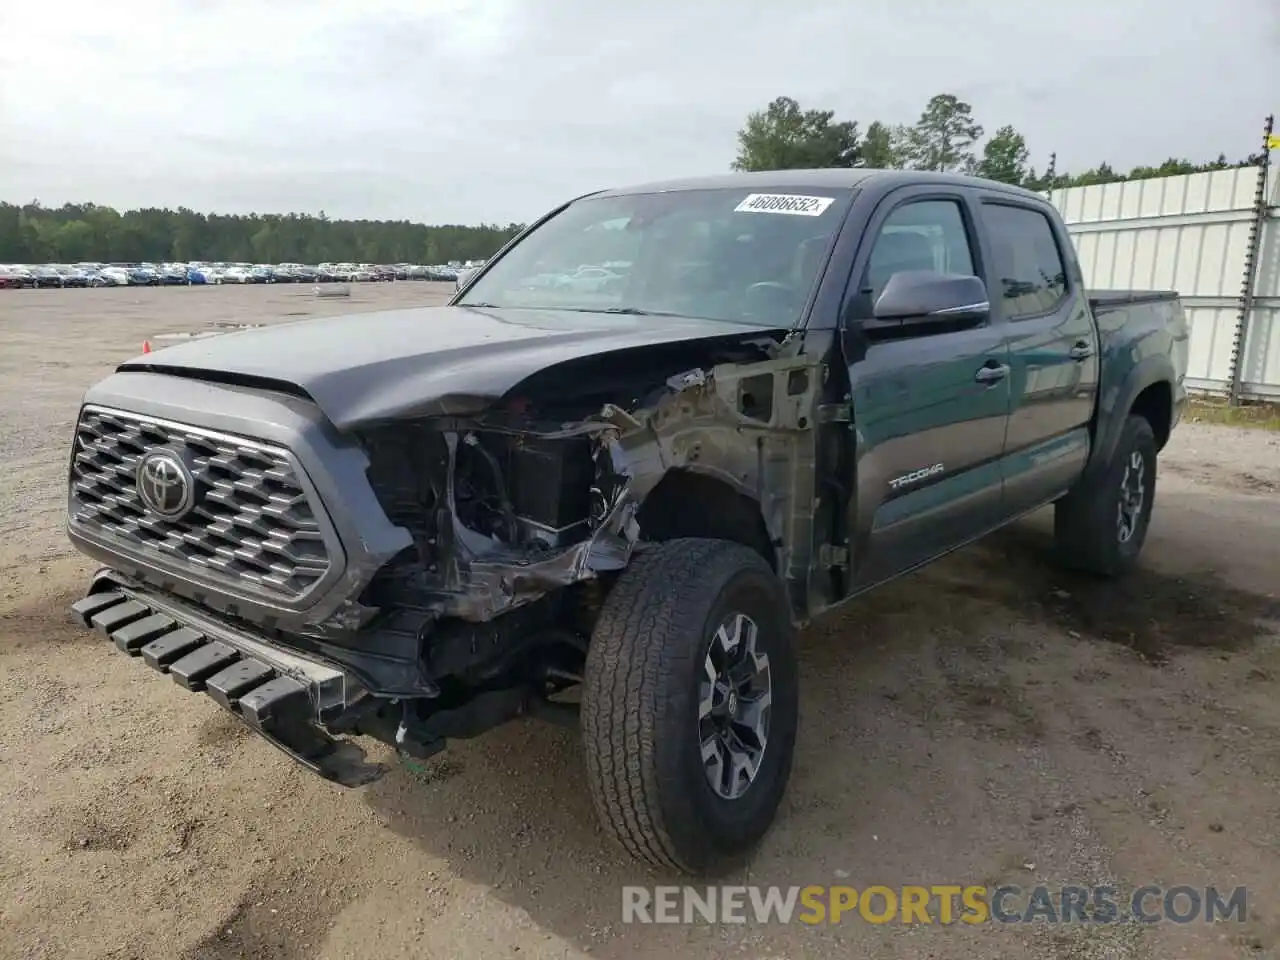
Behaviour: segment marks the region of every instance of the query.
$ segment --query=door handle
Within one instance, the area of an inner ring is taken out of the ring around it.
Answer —
[[[1092,345],[1084,341],[1079,341],[1069,349],[1069,355],[1073,360],[1082,361],[1092,356],[1094,352]]]
[[[992,365],[985,365],[976,372],[974,378],[976,382],[992,385],[1005,379],[1010,372],[1010,366],[1002,364],[996,364]]]

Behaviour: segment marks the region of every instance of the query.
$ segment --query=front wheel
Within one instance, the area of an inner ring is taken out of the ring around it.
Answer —
[[[1100,576],[1112,578],[1122,575],[1135,565],[1143,546],[1150,522],[1156,487],[1157,446],[1151,424],[1142,416],[1130,415],[1125,422],[1110,461],[1103,470],[1086,480],[1055,505],[1055,540],[1060,560],[1068,567]]]
[[[587,774],[595,807],[605,829],[633,856],[653,864],[697,874],[720,870],[752,851],[772,823],[789,779],[798,719],[798,687],[788,601],[778,578],[758,553],[733,542],[684,538],[639,549],[606,599],[588,649],[581,712]]]

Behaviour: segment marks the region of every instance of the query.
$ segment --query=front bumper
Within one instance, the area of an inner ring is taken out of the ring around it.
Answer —
[[[324,724],[357,714],[369,698],[354,677],[324,662],[249,635],[211,618],[175,599],[154,594],[103,570],[95,578],[89,594],[70,608],[80,623],[111,640],[121,652],[137,658],[191,692],[203,692],[249,727],[299,763],[328,780],[353,788],[374,781],[387,772],[384,766],[366,763],[364,751],[353,741],[330,736]]]

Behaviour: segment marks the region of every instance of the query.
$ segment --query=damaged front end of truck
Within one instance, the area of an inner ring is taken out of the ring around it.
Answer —
[[[817,368],[794,332],[762,330],[585,356],[539,369],[496,397],[444,397],[430,405],[346,419],[339,430],[312,408],[305,389],[282,398],[282,386],[241,377],[210,384],[207,373],[165,368],[158,358],[126,367],[87,400],[71,464],[70,533],[80,549],[108,563],[76,613],[118,645],[190,689],[205,691],[287,752],[333,781],[356,786],[382,774],[348,736],[370,735],[412,758],[430,757],[452,738],[475,736],[521,714],[575,723],[572,688],[579,683],[595,617],[614,579],[647,543],[692,535],[734,540],[760,552],[799,599],[812,564]],[[216,433],[177,428],[163,404],[128,422],[121,395],[163,397],[158,381],[177,391],[193,380],[225,396],[223,411],[247,403],[241,423],[277,424],[298,480],[287,488],[285,454],[236,442],[247,429]],[[186,530],[138,506],[141,463],[153,450],[171,451],[203,490]],[[287,602],[260,603],[259,592],[303,582]],[[218,579],[239,571],[256,592],[238,596]],[[306,552],[330,543],[323,567]],[[184,558],[198,564],[199,577],[175,564]],[[243,502],[256,484],[262,501]]]
[[[807,426],[814,381],[808,360],[783,340],[755,338],[734,345],[712,365],[684,369],[655,384],[635,381],[633,398],[624,390],[589,412],[598,395],[575,400],[571,371],[560,370],[525,384],[482,413],[469,416],[433,416],[359,431],[370,458],[369,477],[391,521],[409,532],[413,542],[379,570],[350,612],[384,636],[394,633],[417,659],[423,695],[380,704],[376,716],[362,718],[358,727],[419,758],[434,753],[451,737],[473,735],[522,713],[575,723],[575,707],[560,696],[578,684],[594,618],[610,585],[645,543],[678,536],[712,535],[741,540],[761,552],[777,569],[808,568],[808,556],[794,557],[794,543],[808,543],[813,504],[797,477],[811,477]],[[612,358],[611,378],[626,381],[626,356]]]

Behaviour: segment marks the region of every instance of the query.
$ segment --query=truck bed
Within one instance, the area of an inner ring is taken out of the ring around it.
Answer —
[[[1103,361],[1100,383],[1100,397],[1105,398],[1133,375],[1132,367],[1156,363],[1155,358],[1167,357],[1172,365],[1172,421],[1169,428],[1176,422],[1185,396],[1184,377],[1187,369],[1189,334],[1184,309],[1178,294],[1174,291],[1117,289],[1113,290],[1088,290],[1087,294],[1097,327]]]

